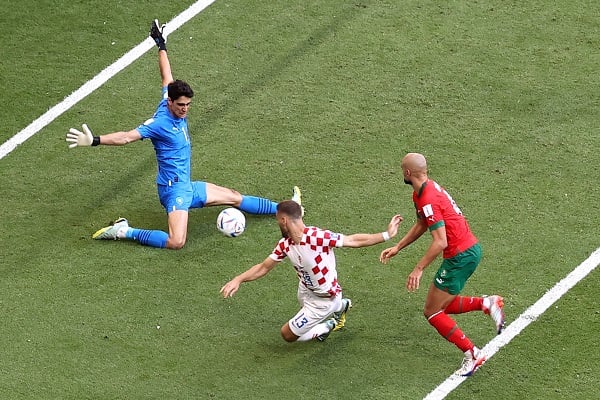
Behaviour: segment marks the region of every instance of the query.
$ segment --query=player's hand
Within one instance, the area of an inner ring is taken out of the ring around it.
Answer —
[[[69,132],[66,136],[66,140],[69,144],[69,148],[72,148],[84,146],[91,146],[93,142],[93,135],[91,131],[86,124],[83,124],[82,127],[83,132],[78,130],[74,128],[70,128]]]
[[[159,49],[166,50],[165,45],[167,40],[164,32],[165,24],[160,25],[158,20],[156,18],[152,23],[150,28],[149,35],[155,42]]]
[[[233,280],[231,281],[230,281],[221,288],[220,292],[223,296],[225,298],[232,297],[238,290],[240,285],[237,281]]]
[[[422,270],[418,268],[415,268],[408,277],[407,280],[406,285],[407,289],[409,292],[413,292],[419,289],[420,282],[422,274]]]
[[[391,220],[388,226],[387,231],[390,237],[390,238],[395,237],[398,231],[399,226],[403,220],[403,217],[400,215],[395,215]]]
[[[387,264],[388,260],[392,257],[399,253],[395,245],[382,251],[379,259],[383,264]]]

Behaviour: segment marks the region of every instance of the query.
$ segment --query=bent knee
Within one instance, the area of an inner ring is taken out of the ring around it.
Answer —
[[[440,311],[443,311],[438,308],[424,308],[423,311],[423,316],[427,319],[428,319],[432,316]]]
[[[177,239],[169,238],[167,242],[167,246],[165,246],[169,249],[176,250],[182,249],[184,247],[186,240],[184,239]]]
[[[290,337],[286,336],[283,334],[282,333],[282,338],[287,342],[295,342],[297,339],[297,337],[293,336],[295,337]]]
[[[286,323],[281,329],[280,333],[281,333],[282,338],[287,342],[295,342],[298,338],[299,337],[292,333],[288,325]]]

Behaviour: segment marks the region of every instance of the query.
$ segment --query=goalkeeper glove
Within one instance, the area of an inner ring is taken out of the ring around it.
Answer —
[[[68,148],[73,148],[81,146],[96,146],[100,144],[100,138],[97,136],[93,136],[91,131],[86,124],[82,125],[83,132],[73,128],[70,128],[69,132],[66,136],[66,141],[70,143]]]
[[[159,50],[166,50],[166,35],[163,35],[165,24],[160,25],[158,20],[156,19],[152,22],[150,30],[149,35],[155,42]]]

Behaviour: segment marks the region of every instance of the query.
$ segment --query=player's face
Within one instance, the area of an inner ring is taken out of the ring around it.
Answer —
[[[289,238],[290,234],[289,235],[289,230],[287,227],[287,217],[282,214],[278,213],[276,213],[276,218],[283,238]]]
[[[168,98],[168,107],[172,114],[179,118],[186,118],[189,108],[191,104],[191,98],[184,96],[182,96],[175,100]]]
[[[407,168],[402,168],[403,172],[403,179],[404,183],[408,185],[412,185],[412,183],[410,179],[410,174]]]

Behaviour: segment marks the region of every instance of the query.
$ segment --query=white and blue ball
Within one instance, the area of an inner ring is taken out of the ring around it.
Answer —
[[[217,218],[217,227],[219,231],[228,237],[236,237],[242,234],[245,230],[246,220],[244,214],[236,208],[226,208],[220,212]]]

